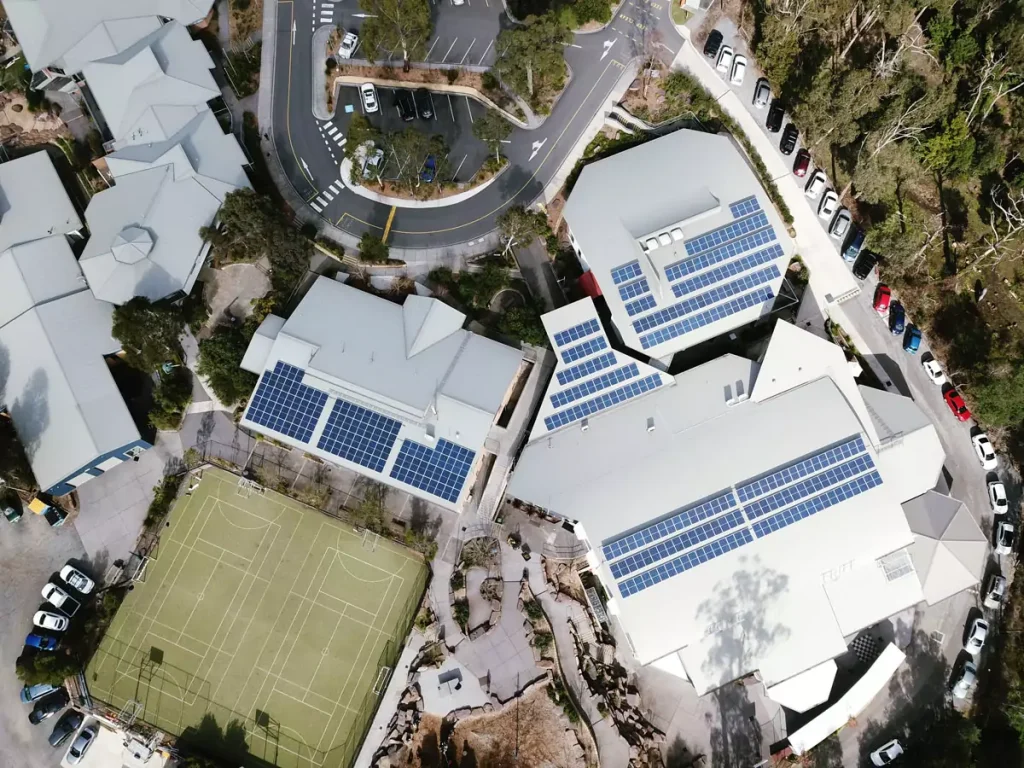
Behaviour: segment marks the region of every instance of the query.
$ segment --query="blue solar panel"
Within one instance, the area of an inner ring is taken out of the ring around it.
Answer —
[[[656,306],[656,301],[652,295],[648,294],[636,300],[626,304],[625,307],[628,315],[633,316],[648,310]]]
[[[856,476],[874,468],[874,464],[869,454],[863,454],[847,462],[830,468],[807,479],[786,487],[768,496],[760,498],[745,505],[744,509],[749,519],[759,518],[778,509],[784,508],[813,494]]]
[[[641,345],[645,349],[705,326],[731,315],[774,298],[774,294],[770,287],[764,287],[714,307],[706,311],[679,321],[672,325],[661,328],[641,338]]]
[[[431,448],[405,438],[390,474],[392,478],[407,484],[450,502],[457,501],[475,457],[475,452],[445,440],[438,440],[437,448]]]
[[[626,553],[642,547],[647,544],[667,536],[734,507],[736,503],[734,495],[730,491],[696,505],[685,508],[662,520],[643,529],[608,543],[602,547],[606,559],[611,560]]]
[[[727,263],[717,268],[701,273],[690,279],[674,284],[672,289],[675,296],[680,297],[717,283],[729,277],[770,262],[782,257],[784,252],[781,246],[775,244],[744,257]]]
[[[761,209],[756,196],[751,196],[730,204],[730,210],[734,219],[738,219]]]
[[[265,371],[258,387],[248,406],[247,418],[255,423],[302,442],[308,442],[328,398],[326,393],[301,383],[304,374],[304,370],[279,361],[273,371]]]
[[[673,263],[666,268],[666,278],[669,282],[673,282],[686,275],[695,273],[715,264],[725,261],[764,245],[773,242],[777,239],[773,228],[768,228],[747,236],[711,251],[704,253],[697,257]]]
[[[632,363],[564,390],[555,393],[550,396],[553,406],[557,408],[621,382],[639,376],[639,369],[636,363]]]
[[[606,338],[602,337],[591,339],[579,345],[562,350],[561,355],[563,362],[570,363],[588,356],[600,350],[607,348]]]
[[[665,580],[752,542],[753,538],[747,529],[743,528],[701,547],[697,548],[641,574],[618,583],[619,590],[623,597],[628,597]]]
[[[836,488],[831,489],[820,495],[800,503],[766,519],[754,522],[752,526],[758,537],[763,537],[828,508],[880,485],[882,480],[878,472],[873,471]]]
[[[625,301],[650,292],[650,288],[646,277],[639,280],[623,285],[618,288],[620,298]]]
[[[401,426],[399,421],[338,398],[318,442],[318,448],[378,472],[383,470]]]
[[[599,356],[588,359],[581,363],[557,372],[557,379],[560,385],[564,385],[612,366],[616,364],[616,358],[614,353],[610,352]]]
[[[697,255],[729,241],[733,240],[769,225],[768,219],[764,212],[759,212],[751,216],[744,218],[695,238],[686,241],[686,250],[692,257]]]
[[[612,575],[618,579],[643,568],[745,524],[744,516],[738,509],[734,511],[696,527],[689,529],[678,535],[615,562],[611,566]]]
[[[600,328],[599,322],[595,319],[591,319],[555,334],[554,341],[557,346],[562,346],[598,332]]]
[[[653,374],[632,382],[627,385],[603,394],[598,397],[570,407],[545,418],[545,424],[548,429],[552,430],[581,419],[661,386],[662,381],[659,374]]]
[[[706,292],[689,298],[663,309],[632,321],[633,328],[638,333],[646,331],[709,306],[716,304],[730,297],[782,277],[775,264],[765,268],[745,275],[731,282],[718,285]]]
[[[741,502],[746,502],[753,498],[770,492],[789,483],[856,455],[866,451],[862,438],[858,436],[839,445],[802,460],[791,463],[761,478],[737,487],[737,494]]]
[[[611,270],[611,278],[615,284],[619,284],[635,278],[643,274],[637,260],[631,262]]]

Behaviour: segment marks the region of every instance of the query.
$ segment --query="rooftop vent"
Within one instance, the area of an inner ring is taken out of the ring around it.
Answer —
[[[425,436],[428,441],[433,442],[435,438],[435,425],[431,424],[426,425]]]
[[[684,236],[681,228],[674,228],[671,232],[671,236],[674,241],[678,241],[682,240]]]
[[[589,430],[589,418],[584,418],[581,422],[581,432],[585,432]]]
[[[672,239],[668,232],[662,233],[658,236],[659,243],[663,246],[668,246],[672,244]]]
[[[648,433],[654,432],[655,428],[655,422],[654,417],[648,417],[647,422],[647,426],[646,428]]]
[[[646,247],[648,251],[652,251],[658,249],[659,245],[657,238],[649,238],[646,242]]]

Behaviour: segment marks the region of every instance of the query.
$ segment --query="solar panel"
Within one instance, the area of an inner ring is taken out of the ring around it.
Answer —
[[[553,406],[557,408],[621,382],[639,376],[639,369],[637,363],[632,363],[564,390],[554,393],[550,397]]]
[[[600,329],[600,323],[595,319],[591,319],[555,334],[554,341],[557,346],[563,346],[567,344],[598,332]]]
[[[320,449],[378,472],[383,470],[401,426],[399,421],[338,398],[317,444]]]
[[[836,488],[831,489],[820,495],[800,503],[768,518],[754,522],[752,526],[754,531],[759,538],[781,529],[880,485],[883,481],[877,471],[872,471]]]
[[[711,231],[693,239],[686,241],[686,250],[691,256],[695,256],[722,244],[762,228],[768,227],[769,223],[766,215],[763,211],[752,215]]]
[[[603,336],[586,341],[579,345],[562,350],[561,355],[563,362],[570,363],[588,356],[597,351],[607,348],[607,341]]]
[[[707,519],[736,506],[736,500],[731,490],[720,495],[676,512],[670,516],[641,530],[605,544],[602,548],[606,558],[610,560]]]
[[[659,387],[662,383],[660,374],[653,374],[619,388],[603,394],[593,399],[572,406],[545,418],[545,424],[549,431],[576,421]]]
[[[737,494],[741,502],[746,502],[751,499],[769,492],[789,483],[856,455],[864,452],[866,448],[861,437],[857,436],[852,439],[807,458],[789,464],[761,478],[737,487]]]
[[[750,214],[761,209],[756,196],[751,196],[730,204],[730,210],[734,220]]]
[[[826,470],[807,479],[786,487],[770,495],[745,504],[744,509],[749,519],[753,520],[776,510],[790,505],[817,492],[854,477],[874,467],[874,463],[868,454],[862,454],[851,460]]]
[[[611,269],[611,278],[615,284],[619,284],[635,278],[642,274],[638,261],[635,260],[624,265]]]
[[[621,299],[625,301],[650,292],[650,288],[646,277],[639,280],[620,286],[618,290]]]
[[[632,321],[633,328],[638,333],[646,331],[709,306],[719,303],[725,299],[781,277],[778,269],[774,264],[760,270],[744,275],[733,281],[719,285],[704,293],[689,298],[658,311]]]
[[[590,359],[576,365],[557,372],[556,376],[559,384],[564,385],[609,367],[613,366],[616,362],[616,358],[614,353],[610,352]]]
[[[753,538],[748,529],[743,528],[719,539],[682,555],[666,563],[618,583],[619,590],[623,597],[628,597],[665,580],[752,542]]]
[[[475,458],[475,452],[443,439],[438,440],[437,448],[430,448],[414,441],[405,438],[390,474],[392,478],[453,503],[458,499],[467,476]]]
[[[726,317],[774,298],[774,294],[770,287],[764,287],[724,303],[696,315],[683,319],[672,325],[661,328],[640,338],[643,349],[651,347],[717,321]]]
[[[302,442],[308,442],[311,437],[328,397],[326,393],[301,383],[304,373],[302,369],[278,361],[273,371],[265,371],[248,407],[247,417],[250,421]]]
[[[648,294],[636,300],[626,304],[625,308],[629,316],[634,316],[650,309],[656,306],[656,301],[652,295]]]
[[[680,297],[700,289],[717,283],[727,278],[753,268],[773,261],[782,257],[784,252],[781,246],[775,244],[744,257],[727,263],[715,269],[700,273],[694,277],[673,285],[672,289],[675,296]]]
[[[622,559],[611,564],[611,571],[614,577],[618,579],[694,546],[745,524],[744,516],[738,509],[727,514],[696,527],[689,529],[678,535]]]
[[[673,282],[686,275],[695,273],[715,264],[723,262],[759,247],[774,242],[777,238],[773,228],[769,228],[752,234],[696,257],[674,263],[666,267],[666,278],[669,282]]]

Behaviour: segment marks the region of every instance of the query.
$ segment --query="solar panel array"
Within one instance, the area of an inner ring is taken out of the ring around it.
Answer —
[[[555,334],[554,339],[555,344],[560,347],[596,333],[600,330],[600,325],[598,321],[592,318],[586,321],[559,332]]]
[[[687,529],[682,533],[626,557],[611,564],[611,572],[615,578],[619,579],[677,553],[690,548],[745,524],[745,518],[740,510],[733,511],[695,527]]]
[[[632,363],[586,381],[567,389],[556,392],[550,395],[550,399],[554,407],[558,408],[569,403],[595,393],[611,386],[639,375],[639,369],[637,363]]]
[[[843,485],[831,489],[820,495],[800,503],[768,518],[754,522],[752,526],[755,533],[759,538],[779,530],[848,499],[881,485],[882,481],[878,471],[873,471],[865,475],[862,475]]]
[[[789,464],[765,476],[737,487],[737,494],[741,502],[746,502],[808,475],[864,452],[866,448],[861,437],[859,435],[838,445],[801,460]]]
[[[770,287],[763,287],[751,293],[743,295],[705,311],[682,320],[672,325],[664,327],[644,336],[640,339],[642,347],[646,349],[726,317],[774,298],[774,293]]]
[[[767,228],[732,242],[726,245],[693,258],[674,263],[666,268],[666,278],[670,283],[685,276],[702,270],[774,241],[777,239],[773,228]]]
[[[475,458],[475,452],[443,439],[439,440],[436,448],[431,448],[414,441],[405,439],[389,475],[394,479],[453,503],[458,499],[467,476]]]
[[[615,540],[603,546],[603,551],[608,561],[662,538],[737,506],[734,494],[729,491],[698,504],[687,507],[641,530]]]
[[[586,341],[579,345],[562,350],[561,355],[563,362],[568,363],[574,362],[590,355],[597,351],[607,348],[607,342],[604,336]]]
[[[642,278],[636,281],[619,286],[618,290],[621,299],[624,301],[637,297],[650,292],[649,284],[646,278]]]
[[[320,417],[328,397],[326,393],[303,384],[304,370],[278,361],[273,371],[265,371],[258,387],[249,404],[247,417],[250,421],[302,442],[308,442]]]
[[[807,479],[786,487],[768,496],[757,499],[745,505],[744,509],[748,517],[752,520],[792,504],[820,491],[840,483],[875,467],[869,454],[862,454],[847,462],[830,468]]]
[[[620,284],[640,276],[642,272],[638,261],[635,260],[624,265],[611,269],[611,278],[615,284]]]
[[[609,352],[599,356],[588,359],[583,362],[576,365],[557,372],[557,379],[560,385],[564,385],[592,374],[600,370],[613,366],[616,362],[616,358],[614,352]]]
[[[718,268],[697,274],[692,278],[673,284],[672,289],[675,296],[680,297],[721,281],[727,278],[753,268],[776,260],[784,256],[784,251],[777,243],[742,258],[728,262]]]
[[[687,570],[691,569],[747,544],[751,543],[753,539],[748,529],[742,528],[734,532],[703,546],[687,552],[680,556],[649,570],[617,583],[623,597],[628,597]]]
[[[753,215],[746,217],[687,241],[685,244],[687,252],[693,257],[715,247],[767,226],[769,223],[765,212],[758,212]]]
[[[656,301],[652,294],[647,294],[636,300],[628,303],[625,306],[628,316],[633,316],[649,310],[656,306]]]
[[[581,419],[615,405],[660,387],[662,383],[661,374],[652,374],[592,399],[572,406],[544,418],[547,429],[552,430]]]
[[[338,398],[318,442],[318,448],[378,472],[383,470],[401,427],[401,422]]]
[[[761,209],[756,196],[751,196],[730,204],[730,211],[734,219],[737,219],[750,214]]]

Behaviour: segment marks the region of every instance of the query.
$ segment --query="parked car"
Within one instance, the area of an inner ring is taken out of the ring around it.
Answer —
[[[422,88],[418,88],[414,93],[414,98],[416,110],[420,118],[428,120],[434,118],[434,110],[432,96],[429,90]]]
[[[783,131],[782,137],[780,143],[780,151],[785,155],[791,154],[795,149],[799,133],[795,125],[791,121]]]
[[[804,177],[809,169],[810,163],[810,155],[809,151],[805,149],[801,149],[797,154],[794,162],[793,171],[794,175],[800,178]]]
[[[710,33],[704,45],[703,52],[706,57],[713,60],[717,57],[723,41],[723,35],[718,29],[713,29]]]
[[[25,685],[21,691],[20,698],[23,703],[30,703],[55,690],[57,690],[57,686],[46,683],[34,685]]]
[[[1006,521],[998,522],[995,533],[995,542],[994,553],[1001,555],[1008,555],[1012,553],[1015,530],[1013,524]]]
[[[998,465],[998,457],[986,433],[980,433],[972,436],[972,444],[979,461],[984,469],[990,471],[997,469]]]
[[[68,517],[68,513],[59,508],[50,506],[46,508],[46,510],[42,512],[44,518],[51,527],[56,528],[62,526]]]
[[[929,353],[922,358],[922,366],[929,379],[932,383],[940,386],[947,383],[947,379],[938,361]]]
[[[879,258],[875,253],[863,249],[854,264],[852,270],[854,276],[862,280],[867,278],[878,262]]]
[[[986,641],[989,628],[988,622],[981,618],[977,618],[973,622],[969,631],[968,636],[964,644],[964,649],[973,656],[978,655],[984,646]]]
[[[1005,514],[1008,510],[1008,499],[1006,494],[1005,485],[999,481],[993,481],[988,483],[988,492],[991,509],[996,514]]]
[[[383,149],[377,148],[371,148],[365,154],[365,158],[362,169],[363,178],[368,179],[379,179],[383,166],[383,162],[385,155]]]
[[[904,754],[903,748],[898,740],[894,739],[870,754],[871,763],[875,766],[884,766],[888,765]]]
[[[879,283],[876,287],[873,302],[873,308],[880,314],[884,314],[888,311],[891,299],[891,290],[887,285]]]
[[[865,234],[864,230],[856,226],[852,226],[851,234],[842,252],[842,259],[848,263],[854,262],[859,254],[863,245],[865,238]]]
[[[729,72],[734,56],[733,49],[727,45],[723,45],[720,51],[716,67],[717,71],[724,74]]]
[[[903,333],[905,329],[905,311],[902,304],[898,301],[893,301],[890,306],[888,318],[888,323],[890,331],[893,335],[899,335]]]
[[[916,325],[911,324],[907,326],[903,341],[903,347],[904,351],[910,354],[916,354],[919,350],[922,338],[922,333]]]
[[[358,46],[359,37],[354,29],[346,32],[342,41],[339,47],[338,54],[342,59],[348,59],[352,57]]]
[[[57,713],[65,707],[70,701],[70,697],[65,689],[62,687],[40,699],[36,703],[28,717],[31,724],[35,725]]]
[[[964,422],[971,418],[971,414],[958,392],[953,387],[945,392],[943,396],[946,403],[950,410],[959,421]]]
[[[31,633],[25,637],[25,646],[36,648],[45,651],[51,651],[56,649],[60,642],[55,638],[50,636]]]
[[[20,504],[17,506],[4,506],[2,510],[4,516],[8,522],[14,523],[21,519],[23,513]]]
[[[838,194],[833,190],[828,190],[823,196],[818,208],[818,214],[819,218],[826,222],[830,221],[835,213],[838,203]]]
[[[428,155],[420,172],[420,180],[425,183],[431,183],[434,181],[436,173],[436,159],[434,155]]]
[[[98,732],[98,727],[94,724],[83,729],[74,740],[66,755],[66,762],[70,765],[75,765],[80,764],[85,754],[95,739]]]
[[[69,564],[64,566],[60,572],[61,579],[75,590],[82,594],[89,594],[95,586],[95,582],[79,570]]]
[[[827,178],[823,170],[817,170],[812,175],[805,187],[805,196],[812,200],[817,200],[825,189],[827,185]]]
[[[360,93],[364,110],[367,114],[377,112],[379,108],[375,86],[371,83],[364,83],[360,88]]]
[[[976,683],[976,675],[977,671],[973,662],[969,661],[965,663],[964,667],[952,689],[952,694],[955,699],[964,699]]]
[[[395,104],[402,120],[408,122],[413,120],[416,116],[416,111],[413,97],[410,91],[403,89],[395,90]]]
[[[758,109],[762,109],[767,106],[771,99],[771,88],[766,78],[761,78],[756,82],[753,100],[753,106]]]
[[[42,597],[53,606],[59,609],[67,616],[72,616],[76,613],[80,606],[79,602],[69,596],[67,592],[52,583],[47,583],[41,590]]]
[[[83,722],[84,718],[81,712],[73,709],[68,709],[61,716],[55,724],[51,732],[49,739],[50,747],[57,748],[62,744],[72,735],[76,732]]]
[[[777,133],[781,128],[784,116],[784,108],[780,100],[776,97],[773,101],[766,118],[766,127],[770,133]]]
[[[842,242],[849,230],[851,223],[851,215],[847,209],[841,208],[832,221],[829,230],[830,237],[835,240]]]
[[[990,580],[983,603],[985,607],[992,609],[997,609],[1004,603],[1007,587],[1007,581],[1001,574],[993,574]]]
[[[731,84],[738,86],[742,85],[744,81],[747,63],[746,57],[742,55],[735,55],[730,80]]]

